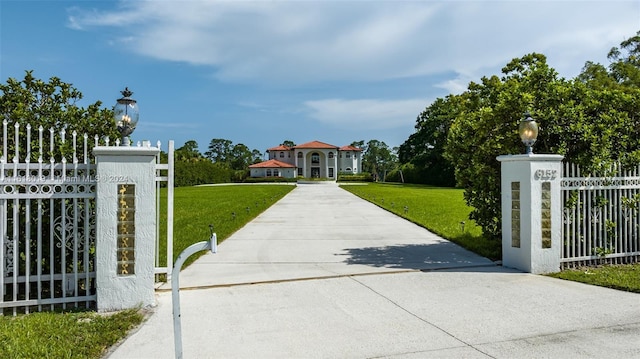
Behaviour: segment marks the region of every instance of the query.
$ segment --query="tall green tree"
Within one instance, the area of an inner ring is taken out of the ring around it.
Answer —
[[[450,126],[459,109],[456,107],[459,97],[450,95],[443,99],[438,99],[431,104],[418,116],[415,127],[416,131],[399,147],[398,154],[399,160],[405,173],[405,178],[409,178],[411,183],[420,183],[444,186],[455,186],[454,169],[450,162],[444,158],[444,151]]]
[[[362,164],[364,171],[369,172],[379,180],[384,180],[386,172],[391,170],[397,166],[397,157],[385,142],[377,140],[369,140],[366,145],[362,156],[363,164]]]
[[[262,160],[262,154],[259,150],[255,149],[254,149],[250,152],[252,152],[252,157],[251,164],[255,164],[261,162]]]
[[[26,125],[30,125],[32,129],[31,160],[35,162],[38,151],[37,132],[40,125],[46,131],[53,129],[57,133],[64,129],[69,139],[74,130],[80,136],[86,133],[91,141],[96,135],[100,138],[108,137],[113,141],[120,137],[113,118],[113,110],[103,108],[100,101],[90,104],[86,108],[78,106],[77,102],[83,98],[82,93],[71,84],[63,82],[59,77],[52,77],[47,81],[35,78],[32,71],[26,71],[24,77],[21,81],[10,77],[5,84],[0,84],[0,113],[11,127],[18,122],[20,126],[21,138],[24,138]],[[56,160],[60,160],[62,155],[68,156],[71,152],[71,141],[67,141],[63,144],[59,141],[56,146],[56,153],[49,154],[48,144],[43,150],[44,154],[56,156]],[[14,147],[14,139],[10,136],[8,140],[8,147],[10,154]]]
[[[18,147],[21,162],[26,162],[27,147],[31,152],[31,157],[27,159],[32,163],[38,160],[42,151],[42,159],[45,163],[52,159],[59,163],[64,159],[68,161],[77,159],[81,164],[85,159],[83,150],[77,151],[73,159],[73,133],[76,132],[76,141],[82,144],[84,134],[88,134],[87,155],[91,156],[95,136],[102,138],[108,137],[114,140],[120,137],[113,118],[113,111],[101,107],[101,102],[96,102],[85,108],[77,104],[82,98],[82,93],[71,85],[56,77],[52,77],[47,81],[35,78],[32,71],[26,71],[23,80],[9,78],[6,83],[0,84],[0,119],[7,122],[8,139],[3,140],[0,152],[7,146],[7,153],[0,153],[10,162],[14,151]],[[95,266],[92,260],[87,261],[63,250],[54,250],[53,238],[60,229],[54,218],[63,215],[64,207],[59,205],[65,200],[51,197],[51,200],[39,201],[38,205],[25,206],[23,201],[6,201],[4,209],[5,218],[14,223],[14,234],[10,235],[17,242],[13,250],[21,259],[15,265],[13,274],[42,271],[44,273],[57,273],[61,270],[71,272],[74,267],[89,268]],[[52,291],[44,296],[60,297],[65,290],[60,282],[51,280],[51,284],[45,286]],[[79,201],[73,205],[80,212],[95,210],[95,201]],[[39,225],[27,226],[24,218],[38,218]],[[50,244],[39,246],[33,238],[51,239]],[[19,186],[18,192],[27,193],[29,185],[26,183]],[[88,218],[76,218],[74,224],[81,227]],[[50,128],[54,131],[55,141],[51,150]],[[43,145],[39,143],[39,127],[43,129]],[[18,125],[18,142],[15,138],[15,125]],[[24,296],[23,292],[14,292],[13,295]],[[92,243],[84,243],[89,246],[94,250]],[[29,132],[32,140],[27,143]],[[16,176],[31,175],[15,173]],[[66,267],[62,267],[62,263],[66,263]],[[31,131],[26,130],[30,125]]]
[[[205,152],[205,156],[215,163],[229,163],[231,158],[231,154],[233,147],[233,143],[231,140],[215,138],[210,141],[210,143],[208,147],[208,151]]]
[[[465,189],[464,196],[467,203],[474,208],[469,216],[479,224],[487,235],[498,237],[500,233],[500,165],[496,159],[498,155],[521,153],[522,149],[517,133],[517,124],[525,110],[532,111],[543,128],[545,121],[540,112],[547,106],[539,103],[550,91],[549,86],[557,81],[557,74],[547,66],[545,57],[540,54],[531,54],[519,59],[513,60],[503,68],[504,77],[491,76],[482,78],[480,83],[471,83],[467,91],[460,95],[461,106],[450,128],[444,156],[453,164],[458,185]]]
[[[620,84],[627,86],[636,88],[640,87],[640,30],[635,35],[621,42],[620,47],[613,47],[609,52],[608,57],[611,63],[609,67],[611,76]]]
[[[483,77],[480,83],[470,83],[465,93],[455,96],[458,104],[454,109],[443,156],[454,166],[457,183],[465,190],[465,200],[473,209],[470,216],[483,228],[485,234],[497,238],[501,237],[500,190],[500,167],[496,157],[500,155],[522,153],[524,148],[518,137],[517,128],[524,112],[529,110],[540,126],[540,132],[533,150],[538,153],[555,153],[565,155],[565,160],[582,165],[584,172],[605,170],[611,162],[619,160],[628,165],[640,163],[640,124],[638,116],[640,112],[640,94],[634,72],[640,70],[635,59],[639,52],[637,36],[621,44],[627,55],[619,56],[620,52],[613,51],[610,58],[614,62],[607,68],[601,65],[588,62],[579,77],[572,80],[561,79],[555,70],[548,66],[545,55],[529,54],[511,61],[502,69],[503,77]]]
[[[246,145],[242,144],[237,144],[233,146],[230,155],[230,165],[232,169],[237,170],[246,170],[250,164],[252,164],[254,159],[254,155],[250,149]]]
[[[174,151],[174,157],[176,161],[197,161],[205,158],[204,157],[198,150],[198,142],[194,140],[190,140],[185,142],[185,143],[182,147],[178,148]]]
[[[364,142],[364,140],[361,140],[357,141],[353,141],[350,145],[357,148],[364,150],[362,151],[366,150],[365,140]]]

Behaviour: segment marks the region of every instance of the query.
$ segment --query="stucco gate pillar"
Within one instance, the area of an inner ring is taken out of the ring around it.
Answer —
[[[155,305],[154,280],[156,227],[155,186],[155,163],[159,149],[151,147],[121,147],[95,147],[93,151],[96,159],[96,197],[96,298],[98,311],[111,311],[144,306]]]
[[[499,156],[497,160],[501,162],[501,179],[502,237],[502,266],[514,268],[527,272],[539,274],[559,271],[561,255],[561,227],[562,221],[561,184],[561,162],[564,156],[558,155],[534,154]]]

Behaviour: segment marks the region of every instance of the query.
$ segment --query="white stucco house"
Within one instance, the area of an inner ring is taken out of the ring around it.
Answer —
[[[317,141],[314,141],[291,147],[282,145],[267,149],[268,160],[250,166],[250,177],[275,177],[294,178],[298,177],[315,178],[324,178],[336,180],[339,173],[345,173],[356,174],[361,173],[362,155],[362,150],[352,146],[344,146],[340,147]]]

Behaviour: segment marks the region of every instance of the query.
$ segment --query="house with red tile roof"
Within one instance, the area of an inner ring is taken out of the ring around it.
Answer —
[[[362,172],[361,166],[362,162],[362,149],[352,146],[336,146],[318,141],[313,141],[290,147],[282,145],[267,149],[269,160],[249,166],[251,177],[277,177],[294,178],[298,177],[313,178],[324,178],[336,180],[339,173],[357,174]]]

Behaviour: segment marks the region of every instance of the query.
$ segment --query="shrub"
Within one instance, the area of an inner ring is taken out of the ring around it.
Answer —
[[[369,173],[364,172],[359,174],[341,173],[338,176],[338,181],[345,182],[371,182],[372,180],[372,175]]]
[[[271,177],[246,177],[243,182],[246,183],[293,183],[297,182],[298,178]]]
[[[177,187],[190,186],[213,183],[226,183],[231,182],[232,172],[228,167],[213,163],[207,159],[193,161],[189,160],[183,161],[176,161],[174,170],[175,172],[175,186]]]

